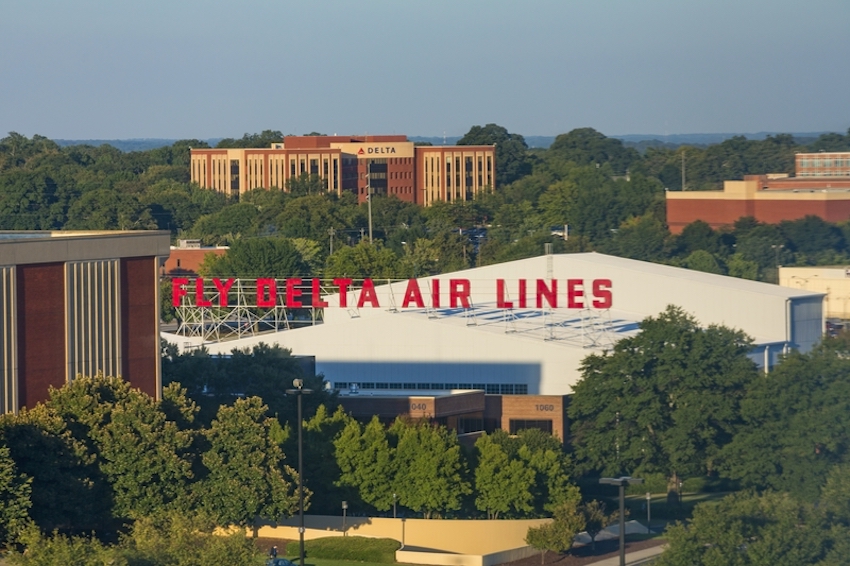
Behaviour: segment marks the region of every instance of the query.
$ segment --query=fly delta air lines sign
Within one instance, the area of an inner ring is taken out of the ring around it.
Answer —
[[[419,280],[415,279],[393,283],[391,294],[388,286],[376,287],[373,279],[354,280],[350,278],[338,278],[331,280],[292,278],[281,279],[259,278],[248,283],[256,292],[256,308],[300,308],[304,307],[377,308],[398,306],[392,297],[401,296],[401,308],[471,308],[472,304],[495,304],[498,309],[527,308],[607,309],[613,307],[613,286],[611,279],[573,279],[559,280],[534,279],[475,281],[461,278]],[[172,280],[172,306],[218,307],[225,308],[229,306],[229,295],[237,279],[213,278],[209,280],[198,278],[176,278]],[[241,279],[239,287],[243,287],[245,280]]]

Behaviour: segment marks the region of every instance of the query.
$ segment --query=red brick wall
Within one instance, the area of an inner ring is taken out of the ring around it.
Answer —
[[[850,193],[847,200],[837,201],[775,200],[691,200],[667,200],[667,223],[672,234],[679,234],[686,225],[696,220],[703,220],[714,228],[731,225],[742,216],[753,216],[759,221],[769,223],[777,223],[782,221],[799,219],[809,215],[814,215],[830,222],[837,222],[850,219]]]
[[[162,272],[166,276],[189,275],[196,275],[200,266],[207,254],[224,255],[227,250],[223,248],[207,249],[201,249],[172,249],[169,256],[164,265]]]
[[[49,386],[60,388],[66,383],[65,350],[65,276],[63,263],[19,265],[16,272],[19,394],[19,407],[32,407],[37,403],[47,399]]]
[[[121,263],[122,373],[122,377],[134,387],[152,396],[159,396],[157,384],[159,340],[156,323],[159,309],[156,299],[157,278],[156,273],[156,257],[145,258],[123,258]]]

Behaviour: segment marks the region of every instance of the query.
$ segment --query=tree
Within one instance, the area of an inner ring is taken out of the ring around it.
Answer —
[[[606,513],[605,503],[593,499],[592,501],[579,505],[578,510],[584,520],[584,530],[591,539],[591,548],[595,554],[595,549],[596,537],[604,528],[613,523],[619,518],[619,511],[610,514]]]
[[[513,511],[516,515],[532,512],[534,496],[532,490],[535,484],[536,475],[534,470],[519,459],[511,459],[500,444],[494,442],[486,433],[476,441],[475,446],[478,453],[478,461],[475,471],[476,508],[487,513],[488,519],[498,519],[499,515]]]
[[[304,260],[291,240],[282,238],[253,238],[237,240],[223,256],[214,256],[214,260],[204,266],[207,276],[272,277],[281,278],[286,277],[309,276],[310,272],[309,267]]]
[[[18,472],[7,447],[0,445],[0,545],[6,545],[25,525],[29,517],[29,510],[31,506],[31,485],[32,479]]]
[[[546,550],[558,553],[562,553],[570,550],[574,543],[575,536],[585,528],[584,518],[577,505],[577,500],[571,500],[562,503],[554,509],[553,522],[536,527],[530,527],[525,540],[531,546],[541,551],[541,565],[544,561],[544,554]]]
[[[850,383],[846,380],[850,370],[850,347],[844,337],[827,339],[808,353],[790,352],[766,378],[753,381],[741,403],[742,427],[733,440],[723,451],[723,475],[740,481],[749,488],[785,490],[800,499],[815,500],[831,469],[836,465],[850,462],[850,417],[845,403],[850,396]]]
[[[339,249],[328,257],[325,273],[326,278],[348,277],[359,278],[399,278],[398,259],[392,250],[384,247],[379,241],[372,244],[364,240],[352,247],[346,246]]]
[[[249,134],[245,133],[241,139],[226,138],[219,141],[216,147],[219,148],[269,148],[274,143],[279,143],[283,141],[284,137],[281,131],[273,130],[265,130],[260,133]]]
[[[689,523],[670,526],[667,531],[669,547],[654,563],[661,566],[762,565],[791,566],[837,564],[846,563],[846,556],[836,556],[834,552],[839,543],[846,548],[848,529],[843,526],[830,527],[823,512],[810,504],[797,501],[786,493],[768,492],[761,495],[744,492],[728,496],[717,502],[699,504]]]
[[[304,487],[312,492],[310,503],[311,513],[331,515],[339,512],[340,501],[349,501],[349,509],[354,510],[352,503],[358,498],[356,489],[337,484],[342,472],[337,461],[334,441],[353,419],[339,405],[332,414],[324,404],[319,406],[313,415],[303,423],[303,441]],[[297,452],[297,434],[289,434],[285,448],[286,453],[293,454]],[[291,421],[288,430],[298,424]]]
[[[576,457],[585,469],[598,470],[606,474],[662,472],[674,477],[680,474],[706,474],[715,470],[720,449],[730,442],[740,420],[739,405],[747,389],[757,376],[756,367],[748,356],[751,340],[741,332],[721,326],[700,327],[697,321],[677,307],[672,306],[656,317],[650,317],[641,322],[639,335],[618,341],[611,352],[588,356],[581,364],[582,377],[575,387],[569,415],[573,421],[572,432]]]
[[[356,421],[350,419],[334,441],[336,461],[341,472],[338,481],[339,485],[357,488],[361,500],[381,511],[387,511],[394,503],[393,495],[396,475],[398,468],[394,465],[395,457],[395,448],[390,446],[390,440],[384,427],[376,416],[363,427]]]
[[[102,473],[94,462],[94,455],[84,442],[72,435],[63,419],[45,405],[38,405],[32,409],[0,416],[0,436],[8,449],[18,473],[31,478],[31,506],[29,514],[36,525],[46,533],[56,530],[84,532],[105,529],[111,521],[112,503],[111,489]]]
[[[682,262],[684,266],[689,269],[710,273],[719,274],[724,274],[724,271],[713,254],[704,250],[696,250],[686,257]]]
[[[178,423],[168,419],[159,402],[136,389],[122,379],[98,375],[93,377],[79,377],[60,389],[52,389],[49,404],[69,425],[69,429],[82,441],[90,444],[96,463],[110,485],[114,500],[114,513],[119,517],[136,518],[170,510],[184,510],[191,507],[190,487],[193,477],[195,432],[182,429]],[[195,410],[186,400],[178,389],[172,386],[164,391],[164,397],[173,406],[182,406],[181,418],[193,418]]]
[[[472,492],[465,478],[465,465],[455,432],[441,426],[433,426],[428,422],[412,423],[399,419],[390,428],[390,433],[397,438],[395,457],[394,462],[396,471],[394,488],[401,504],[417,512],[423,513],[424,518],[432,518],[436,513],[454,511],[460,508],[462,497]]]
[[[625,147],[620,139],[608,138],[592,128],[579,128],[557,136],[549,149],[549,153],[560,158],[578,165],[588,165],[597,166],[607,163],[611,165],[613,171],[618,175],[625,175],[632,163],[640,160],[640,156],[635,149]]]
[[[659,261],[664,255],[664,245],[668,232],[658,220],[649,215],[629,219],[622,224],[606,248],[610,248],[618,256],[645,261]]]
[[[528,148],[523,136],[509,133],[504,127],[492,123],[485,126],[474,126],[462,137],[458,140],[457,145],[495,145],[496,184],[500,187],[507,185],[531,173],[531,162],[527,154]]]
[[[296,472],[283,464],[284,455],[280,448],[283,433],[276,421],[265,416],[268,408],[256,397],[236,400],[233,406],[222,406],[210,428],[204,432],[210,447],[201,456],[206,473],[199,486],[201,509],[207,513],[220,525],[249,525],[259,518],[275,521],[294,512],[298,504],[298,497],[283,473],[296,478]]]

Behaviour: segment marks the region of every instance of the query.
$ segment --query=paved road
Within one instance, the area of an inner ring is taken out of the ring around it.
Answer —
[[[662,545],[641,550],[626,554],[626,562],[627,566],[634,566],[650,564],[652,560],[663,552],[665,546]],[[589,564],[588,566],[619,566],[619,555]]]

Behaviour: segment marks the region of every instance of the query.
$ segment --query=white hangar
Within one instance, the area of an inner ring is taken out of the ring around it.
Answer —
[[[205,340],[203,336],[162,335],[182,348],[204,346],[213,353],[228,354],[233,348],[246,348],[262,342],[291,349],[294,355],[316,356],[316,368],[336,389],[360,391],[361,395],[477,389],[493,394],[566,395],[578,380],[581,361],[589,354],[609,349],[617,340],[637,333],[640,320],[657,315],[669,305],[678,305],[704,325],[720,324],[742,330],[754,339],[753,360],[767,370],[789,347],[807,351],[821,339],[824,327],[823,294],[594,253],[580,253],[543,256],[418,279],[388,282],[374,280],[277,280],[277,286],[265,278],[253,282],[269,302],[290,306],[322,305],[322,319],[316,324],[291,330],[253,335],[240,332],[238,339]],[[176,282],[182,286],[181,301],[201,297],[191,281]]]

